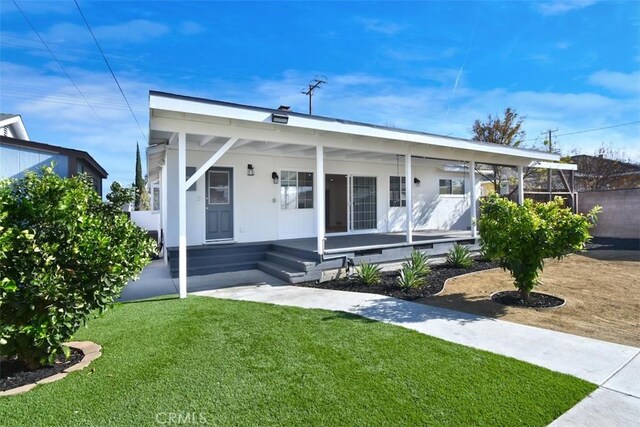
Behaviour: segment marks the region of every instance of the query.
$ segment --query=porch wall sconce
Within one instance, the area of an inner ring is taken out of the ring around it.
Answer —
[[[248,164],[247,167],[247,175],[250,176],[254,176],[255,173],[254,168],[252,164]]]
[[[278,184],[279,182],[279,177],[277,173],[275,172],[273,172],[272,175],[272,179],[274,184]]]
[[[273,123],[286,124],[288,123],[288,115],[284,114],[272,113],[272,121]]]
[[[420,187],[421,185],[421,181],[416,177],[414,177],[414,185],[415,183],[416,187]]]

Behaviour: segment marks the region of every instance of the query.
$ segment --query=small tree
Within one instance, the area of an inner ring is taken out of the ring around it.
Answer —
[[[69,349],[63,346],[94,311],[101,312],[117,299],[126,283],[139,274],[154,252],[154,242],[121,211],[122,203],[131,203],[131,192],[114,183],[105,203],[94,190],[89,177],[83,175],[67,179],[57,176],[50,167],[45,167],[40,174],[30,173],[20,180],[0,180],[0,354],[9,357],[16,357],[32,367],[53,362],[59,354],[69,354]]]
[[[498,260],[502,268],[509,271],[514,279],[514,285],[520,292],[522,300],[527,301],[530,293],[539,282],[539,277],[543,270],[546,257],[560,259],[572,252],[582,251],[590,238],[589,229],[594,225],[601,208],[596,206],[588,215],[573,214],[570,209],[563,206],[563,199],[558,197],[548,203],[537,203],[527,199],[522,206],[493,194],[481,202],[481,213],[478,222],[478,230],[482,239],[482,250],[489,258]]]
[[[510,108],[506,108],[503,117],[494,117],[490,114],[485,121],[477,120],[473,123],[472,130],[472,139],[476,141],[487,142],[502,145],[517,147],[521,145],[525,137],[525,132],[522,128],[524,118],[520,118],[516,110]],[[499,192],[505,173],[505,167],[495,165],[491,165],[490,168],[492,172],[491,176],[485,174],[482,169],[476,169],[477,172],[493,183],[495,191]]]
[[[134,186],[135,192],[135,196],[134,209],[139,211],[142,210],[150,210],[150,199],[147,191],[146,184],[145,180],[142,173],[142,169],[140,152],[138,143],[136,146],[136,154],[135,177]]]

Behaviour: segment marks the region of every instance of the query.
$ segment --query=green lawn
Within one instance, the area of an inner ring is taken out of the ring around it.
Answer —
[[[77,339],[95,341],[103,346],[103,355],[86,369],[22,395],[0,398],[0,424],[9,426],[66,425],[156,425],[169,422],[171,415],[216,425],[301,425],[504,425],[546,425],[596,388],[593,384],[504,357],[450,343],[401,328],[342,313],[281,307],[256,303],[219,300],[201,297],[190,297],[185,300],[162,300],[120,305],[78,332]]]

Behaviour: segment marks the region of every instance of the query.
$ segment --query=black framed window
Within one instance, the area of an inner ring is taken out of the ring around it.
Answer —
[[[281,171],[281,209],[313,209],[313,173],[309,172]]]

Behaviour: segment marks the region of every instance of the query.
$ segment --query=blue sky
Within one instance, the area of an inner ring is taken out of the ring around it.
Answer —
[[[314,97],[314,113],[323,115],[469,138],[473,121],[512,107],[525,117],[525,128],[529,144],[542,143],[542,131],[558,128],[557,146],[564,152],[577,151],[591,153],[603,142],[640,159],[640,123],[572,135],[564,134],[640,121],[640,2],[617,2],[584,0],[552,2],[173,2],[167,1],[103,2],[78,1],[123,88],[145,133],[148,126],[148,90],[152,89],[269,107],[287,104],[305,113],[307,100],[300,92],[316,75],[325,75],[328,82]],[[21,114],[33,140],[87,150],[110,172],[110,181],[133,182],[135,142],[146,143],[72,1],[48,2],[16,1],[80,90],[81,96],[11,1],[0,0],[0,111]]]

